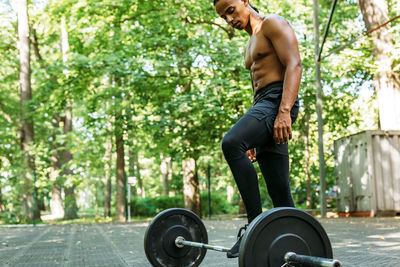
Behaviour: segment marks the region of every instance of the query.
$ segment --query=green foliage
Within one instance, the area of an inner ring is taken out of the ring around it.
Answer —
[[[152,198],[135,198],[131,199],[131,216],[153,217],[160,212],[166,209],[173,208],[184,208],[184,200],[182,195],[171,197],[167,196],[163,196]],[[226,195],[222,194],[211,194],[211,207],[212,215],[230,214],[234,214],[238,212],[238,206],[231,204],[226,201]],[[202,214],[205,218],[209,213],[208,204],[208,193],[202,193],[201,196],[202,210]]]
[[[237,214],[239,209],[237,203],[236,205],[227,202],[225,194],[211,194],[211,215],[216,215]],[[202,214],[204,217],[208,217],[209,213],[208,194],[204,192],[201,196],[202,210]]]
[[[220,143],[223,136],[251,105],[252,92],[248,71],[244,68],[243,53],[248,37],[247,33],[234,31],[216,14],[211,1],[178,0],[152,1],[71,0],[63,1],[50,0],[41,5],[35,0],[29,6],[32,42],[36,37],[38,51],[33,41],[31,47],[32,82],[33,98],[28,108],[34,120],[35,140],[33,148],[38,179],[36,185],[42,198],[48,202],[53,185],[58,182],[64,187],[74,186],[79,193],[89,188],[92,199],[90,205],[102,205],[104,201],[105,165],[110,165],[109,173],[115,178],[115,144],[112,149],[112,163],[106,156],[106,143],[117,136],[123,136],[126,150],[136,151],[139,156],[138,166],[128,166],[130,154],[125,155],[125,173],[141,177],[147,198],[141,198],[138,186],[134,187],[132,214],[139,216],[153,216],[162,209],[183,206],[183,197],[160,197],[162,190],[160,157],[172,157],[173,167],[168,189],[177,195],[182,194],[182,159],[189,157],[197,159],[199,177],[207,177],[207,166],[211,166],[213,200],[212,204],[213,214],[237,213],[238,207],[225,202],[226,187],[235,183],[221,152]],[[324,136],[327,182],[328,187],[335,185],[333,150],[333,140],[369,127],[376,128],[377,122],[371,80],[374,71],[370,45],[367,38],[361,40],[322,61]],[[299,118],[293,127],[294,139],[289,143],[291,168],[291,186],[297,206],[304,206],[306,195],[306,182],[310,179],[315,209],[319,203],[318,192],[319,179],[314,61],[314,47],[312,17],[312,1],[277,1],[251,0],[261,13],[276,13],[286,18],[295,29],[304,68],[299,96],[301,107]],[[21,215],[20,193],[27,189],[21,183],[24,171],[18,135],[20,124],[19,114],[17,28],[16,15],[8,5],[1,5],[0,22],[0,183],[7,220],[14,220],[10,214]],[[338,2],[322,56],[356,36],[365,30],[356,1]],[[64,63],[60,47],[61,18],[65,18],[70,50]],[[73,131],[67,134],[62,131],[66,105],[70,102],[73,107]],[[332,1],[321,1],[320,6],[320,33],[325,29]],[[61,155],[58,169],[54,167],[53,157],[66,149],[74,155],[67,165]],[[263,208],[272,207],[264,182],[260,179]],[[399,58],[399,28],[393,30],[396,50],[390,56]],[[208,206],[205,194],[201,194],[203,215],[207,215]],[[200,178],[200,190],[206,192],[208,180]],[[66,207],[73,200],[65,199]],[[398,11],[391,9],[391,16]],[[63,173],[68,169],[71,175]],[[115,185],[111,194],[115,195]]]
[[[158,213],[166,209],[171,208],[183,208],[184,206],[183,196],[176,196],[172,197],[164,196],[153,198],[135,198],[131,199],[131,215],[136,216],[153,217]]]
[[[0,224],[16,224],[20,223],[20,221],[16,214],[8,211],[4,212],[2,212],[0,218]]]

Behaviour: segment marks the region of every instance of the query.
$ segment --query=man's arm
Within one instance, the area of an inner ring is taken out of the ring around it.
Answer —
[[[286,20],[279,16],[273,15],[265,19],[262,26],[263,35],[270,40],[274,48],[277,55],[285,70],[282,98],[277,117],[276,117],[274,125],[274,138],[276,143],[285,143],[292,138],[290,111],[296,99],[299,89],[302,71],[301,61],[298,46],[297,39],[292,28]]]
[[[252,73],[253,72],[249,71],[251,80],[252,90],[254,96],[254,87]],[[254,100],[255,100],[253,96],[253,101],[252,105],[254,106]]]
[[[256,160],[256,155],[255,148],[253,148],[251,149],[247,151],[246,150],[246,154],[249,158],[252,163],[254,163]],[[251,83],[253,91],[253,95],[254,93],[254,87],[252,73],[250,70],[249,74],[250,72]],[[255,100],[253,97],[253,101],[252,105],[254,106],[254,100]]]

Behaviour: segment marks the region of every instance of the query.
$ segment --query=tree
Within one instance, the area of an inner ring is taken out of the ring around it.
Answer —
[[[75,188],[75,184],[65,186],[64,215],[64,219],[74,219],[78,217],[77,213],[78,209],[76,201]],[[66,65],[67,65],[68,55],[70,48],[68,37],[68,32],[66,26],[65,18],[64,15],[61,19],[61,40],[62,60],[64,67],[63,73],[68,80],[68,71]],[[62,119],[63,123],[63,134],[67,136],[72,133],[73,127],[73,123],[72,100],[67,93],[67,98],[65,99],[64,110],[64,115]],[[70,161],[72,160],[73,156],[69,149],[68,138],[65,138],[66,141],[63,146],[64,148],[62,152],[63,154],[63,174],[66,176],[73,175],[73,172],[69,166]]]
[[[40,195],[61,198],[61,189],[73,188],[75,193],[89,190],[96,195],[100,204],[104,199],[106,216],[111,215],[111,205],[116,205],[119,220],[125,220],[125,173],[137,177],[137,198],[151,198],[169,194],[186,198],[186,206],[199,213],[199,192],[206,189],[205,174],[209,163],[215,171],[212,186],[213,193],[228,194],[235,204],[241,199],[226,188],[234,184],[230,171],[222,155],[220,143],[223,136],[251,105],[252,92],[248,72],[243,65],[243,51],[249,36],[244,32],[234,31],[215,12],[212,2],[188,0],[147,1],[137,0],[78,0],[59,1],[49,0],[43,8],[30,0],[31,45],[36,60],[31,60],[32,78],[32,95],[25,118],[31,116],[34,123],[36,166]],[[297,206],[303,207],[308,199],[308,208],[315,208],[319,201],[313,201],[318,193],[318,164],[317,159],[314,73],[311,10],[311,1],[298,1],[292,0],[270,2],[251,0],[261,13],[276,13],[285,17],[293,26],[298,37],[304,72],[300,92],[301,112],[293,128],[294,141],[290,142],[291,184]],[[358,96],[358,88],[372,79],[373,70],[369,69],[371,54],[368,43],[360,41],[320,63],[324,94],[324,124],[328,188],[335,183],[333,158],[330,148],[336,138],[361,130],[357,123],[362,116],[354,104]],[[16,27],[15,13],[0,14],[0,125],[0,178],[3,203],[7,213],[24,214],[19,205],[22,193],[28,191],[20,184],[22,171],[20,141],[16,138],[21,120],[19,106],[16,37],[12,35]],[[358,4],[350,1],[337,6],[324,52],[329,51],[364,30],[364,24],[353,20],[360,12]],[[321,32],[328,18],[330,2],[320,1]],[[261,197],[265,207],[270,207],[265,186],[261,186]],[[64,37],[60,32],[61,17],[66,17]],[[67,41],[60,51],[60,38]],[[395,48],[398,34],[393,32]],[[62,60],[63,54],[68,56],[68,60]]]
[[[17,13],[18,18],[19,54],[20,71],[19,72],[20,104],[20,116],[22,123],[20,131],[21,148],[23,152],[23,161],[28,168],[24,170],[26,175],[25,182],[25,187],[22,193],[23,201],[22,206],[25,214],[32,214],[32,215],[28,217],[40,219],[40,212],[38,206],[34,207],[37,213],[33,214],[33,205],[37,205],[38,203],[36,197],[36,187],[33,183],[35,180],[35,169],[34,158],[32,148],[34,141],[34,130],[31,111],[29,105],[32,98],[32,94],[30,76],[31,76],[30,61],[29,21],[28,14],[27,0],[16,0],[12,2]]]
[[[117,158],[116,159],[116,217],[117,221],[125,221],[126,197],[126,186],[125,188],[126,180],[125,173],[124,168],[125,170],[125,164],[124,155],[125,157],[124,148],[124,140],[122,130],[121,120],[122,120],[121,116],[115,116],[116,123],[115,130],[115,141]]]
[[[375,67],[373,83],[377,96],[379,107],[379,116],[380,128],[383,130],[400,130],[400,77],[399,73],[393,70],[398,66],[398,58],[394,57],[394,47],[392,34],[389,30],[390,28],[390,24],[388,24],[373,32],[371,37],[372,53],[375,59]],[[359,3],[365,24],[368,31],[369,31],[389,20],[389,13],[387,0],[359,0]]]
[[[105,180],[105,189],[104,210],[104,217],[111,217],[111,204],[112,186],[111,173],[112,151],[112,139],[108,136],[107,135],[106,145],[105,143],[106,148],[105,155]],[[111,117],[107,115],[107,128],[108,132],[112,132],[112,126]]]

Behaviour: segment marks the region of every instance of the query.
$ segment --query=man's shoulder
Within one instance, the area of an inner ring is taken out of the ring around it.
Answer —
[[[279,15],[275,14],[267,14],[269,15],[264,15],[263,24],[264,25],[280,23],[285,23],[289,24],[289,22],[283,17]]]
[[[262,30],[265,35],[269,35],[270,33],[274,33],[278,32],[282,30],[286,27],[290,27],[290,25],[288,21],[283,17],[279,15],[275,14],[267,14],[269,15],[265,15],[264,18],[262,25]]]

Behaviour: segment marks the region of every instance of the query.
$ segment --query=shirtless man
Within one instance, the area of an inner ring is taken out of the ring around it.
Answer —
[[[251,75],[254,95],[253,106],[228,132],[222,140],[222,147],[225,158],[229,165],[245,205],[249,223],[262,212],[257,174],[252,163],[257,160],[267,185],[268,191],[275,207],[295,207],[290,193],[289,176],[289,159],[287,142],[292,138],[291,125],[297,118],[299,107],[297,95],[300,83],[302,70],[297,41],[294,31],[286,20],[277,15],[262,15],[250,5],[248,0],[213,0],[216,11],[229,25],[238,30],[245,30],[250,36],[245,52],[245,64]],[[247,225],[239,230],[238,240],[227,254],[229,258],[238,257],[242,231],[246,229]]]

